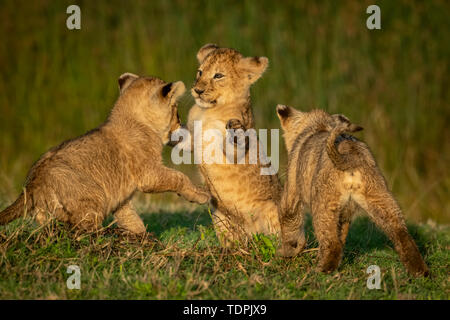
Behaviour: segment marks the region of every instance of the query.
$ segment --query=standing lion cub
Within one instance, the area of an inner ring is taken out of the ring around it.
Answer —
[[[310,207],[313,218],[314,231],[319,243],[319,271],[330,272],[336,269],[341,261],[342,253],[352,216],[357,206],[365,210],[373,221],[388,235],[407,270],[414,275],[428,275],[428,269],[422,258],[414,241],[408,233],[402,213],[397,203],[388,189],[383,176],[377,166],[366,144],[345,133],[358,131],[363,129],[353,124],[342,115],[331,115],[321,110],[314,110],[310,112],[302,112],[283,105],[277,105],[277,111],[284,133],[286,147],[289,154],[287,179],[280,207],[280,214],[282,237],[281,255],[292,256],[301,252],[305,244],[303,225],[306,206]]]
[[[132,233],[143,233],[147,229],[129,201],[137,190],[147,193],[173,191],[187,199],[201,204],[208,201],[209,195],[195,187],[186,175],[162,165],[161,153],[164,144],[168,143],[171,132],[181,127],[177,112],[177,99],[186,91],[183,82],[166,83],[156,77],[141,77],[127,72],[119,77],[120,96],[105,123],[93,130],[78,138],[64,142],[45,153],[31,168],[26,181],[24,190],[13,204],[0,213],[0,224],[5,224],[29,212],[33,213],[40,224],[52,217],[86,231],[93,231],[99,228],[107,213],[114,212],[118,226]]]
[[[251,107],[250,96],[250,88],[262,75],[268,66],[268,59],[264,57],[245,57],[235,49],[221,48],[212,44],[207,44],[198,51],[197,56],[199,67],[196,80],[191,91],[196,103],[189,111],[187,126],[193,137],[195,123],[201,123],[203,132],[210,130],[216,130],[223,137],[227,137],[227,129],[239,129],[246,130],[254,127],[254,120]],[[280,229],[277,206],[281,188],[276,174],[266,175],[261,174],[262,163],[258,157],[257,163],[250,164],[247,151],[245,164],[231,163],[208,163],[205,159],[199,164],[201,173],[214,200],[214,207],[213,217],[215,230],[222,245],[228,246],[238,239],[245,240],[254,233],[274,234],[278,233]],[[203,151],[207,148],[208,139],[203,136]],[[225,145],[221,143],[224,153],[222,159],[225,159]]]

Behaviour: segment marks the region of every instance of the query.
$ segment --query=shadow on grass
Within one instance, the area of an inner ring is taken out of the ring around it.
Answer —
[[[182,211],[171,212],[163,210],[155,213],[147,213],[141,215],[146,226],[148,232],[152,232],[157,236],[159,236],[166,230],[179,227],[183,228],[187,228],[192,231],[196,230],[198,225],[209,226],[213,223],[212,222],[208,212],[205,210],[197,210],[191,213]]]
[[[384,233],[366,216],[358,216],[352,222],[346,242],[344,257],[351,263],[357,255],[365,254],[388,247],[394,248],[392,243]],[[171,212],[163,210],[155,213],[150,213],[142,214],[143,221],[147,227],[147,231],[159,236],[165,231],[174,228],[186,228],[191,231],[196,230],[198,225],[211,226],[212,222],[208,212],[200,209],[190,213],[182,211]],[[426,237],[420,227],[414,224],[408,224],[408,230],[418,246],[420,251],[424,256],[427,241]],[[306,236],[308,240],[307,248],[313,248],[318,247],[318,243],[314,233],[311,216],[307,215],[305,227]]]
[[[358,254],[363,254],[390,247],[394,250],[393,244],[383,232],[366,216],[358,216],[353,220],[346,240],[344,256],[351,263]],[[427,242],[426,236],[418,225],[408,223],[407,226],[410,234],[416,243],[422,255],[425,255],[426,251],[425,247]],[[308,242],[308,248],[318,247],[318,243],[314,233],[312,222],[312,217],[308,215],[305,226],[305,231]]]

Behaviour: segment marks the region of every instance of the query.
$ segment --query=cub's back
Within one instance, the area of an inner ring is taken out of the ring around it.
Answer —
[[[328,132],[319,132],[308,137],[303,137],[299,135],[296,140],[290,153],[289,158],[288,170],[290,175],[296,176],[298,192],[303,195],[306,199],[310,199],[310,191],[314,176],[319,168],[323,168],[325,166],[329,166],[331,162],[326,154],[326,140],[328,136]]]
[[[121,160],[121,151],[111,138],[104,134],[102,127],[90,131],[81,137],[66,141],[51,149],[46,153],[33,165],[27,178],[26,186],[31,188],[35,185],[39,185],[43,183],[47,185],[55,184],[61,187],[65,185],[71,186],[75,184],[107,184],[112,183],[115,178],[110,175],[119,176],[125,174]]]

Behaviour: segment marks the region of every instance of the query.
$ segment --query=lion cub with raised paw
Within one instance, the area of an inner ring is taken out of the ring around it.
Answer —
[[[163,147],[169,140],[170,134],[181,126],[177,111],[177,99],[186,91],[183,82],[167,83],[155,77],[141,77],[126,72],[119,79],[120,95],[106,122],[97,128],[78,138],[64,142],[45,153],[31,168],[26,181],[24,191],[12,205],[0,213],[0,224],[5,224],[29,212],[33,214],[39,223],[43,223],[52,217],[85,231],[97,231],[108,213],[114,212],[119,227],[135,234],[144,233],[146,229],[142,221],[131,205],[130,200],[136,191],[151,193],[173,191],[190,201],[202,204],[209,200],[209,195],[192,184],[189,178],[182,173],[163,166],[161,153]]]
[[[254,233],[275,234],[280,230],[277,207],[277,202],[282,191],[276,173],[267,175],[261,174],[262,165],[258,155],[256,163],[250,164],[247,151],[244,165],[235,162],[227,164],[225,158],[225,144],[231,140],[226,138],[223,146],[223,163],[207,163],[204,158],[200,165],[200,171],[213,198],[213,220],[216,232],[223,246],[230,246],[236,239],[245,240]],[[250,88],[262,75],[268,65],[268,59],[264,57],[245,57],[235,49],[221,48],[212,44],[207,44],[200,49],[197,54],[199,65],[196,80],[191,91],[196,103],[190,110],[187,125],[193,141],[194,126],[196,121],[201,121],[203,133],[211,128],[221,133],[222,137],[227,137],[227,129],[240,129],[244,131],[254,127],[254,121],[250,99]],[[200,152],[206,149],[208,142],[203,136],[203,148]],[[238,148],[237,144],[232,146]]]
[[[373,221],[388,235],[407,270],[415,276],[428,275],[428,270],[414,241],[408,233],[402,213],[397,203],[388,189],[384,178],[366,144],[346,133],[362,130],[362,128],[353,124],[343,115],[331,115],[321,110],[314,110],[310,112],[301,112],[288,106],[278,105],[277,112],[284,134],[286,147],[289,154],[287,178],[280,206],[280,218],[282,234],[282,244],[280,250],[281,256],[293,256],[301,252],[305,245],[304,226],[304,209],[308,206],[311,210],[315,234],[319,244],[319,271],[330,272],[339,267],[344,245],[352,216],[358,206],[365,210]]]

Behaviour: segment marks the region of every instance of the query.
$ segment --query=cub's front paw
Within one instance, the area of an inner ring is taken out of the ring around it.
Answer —
[[[226,127],[227,131],[227,137],[228,143],[233,144],[231,145],[236,145],[242,148],[245,147],[247,151],[249,144],[249,138],[247,134],[246,136],[246,129],[240,120],[236,119],[231,119],[227,122]]]
[[[326,273],[328,274],[333,272],[338,268],[339,264],[340,261],[336,259],[335,260],[321,261],[319,261],[319,263],[315,270],[318,272]]]
[[[293,257],[299,254],[303,249],[303,247],[299,245],[297,241],[293,241],[289,242],[286,242],[281,244],[277,251],[276,255],[283,257]]]
[[[226,129],[235,129],[233,130],[241,129],[245,131],[245,128],[239,119],[229,119],[226,125]]]
[[[211,197],[210,193],[204,190],[198,189],[196,198],[195,202],[196,202],[200,204],[204,204],[210,201]]]

